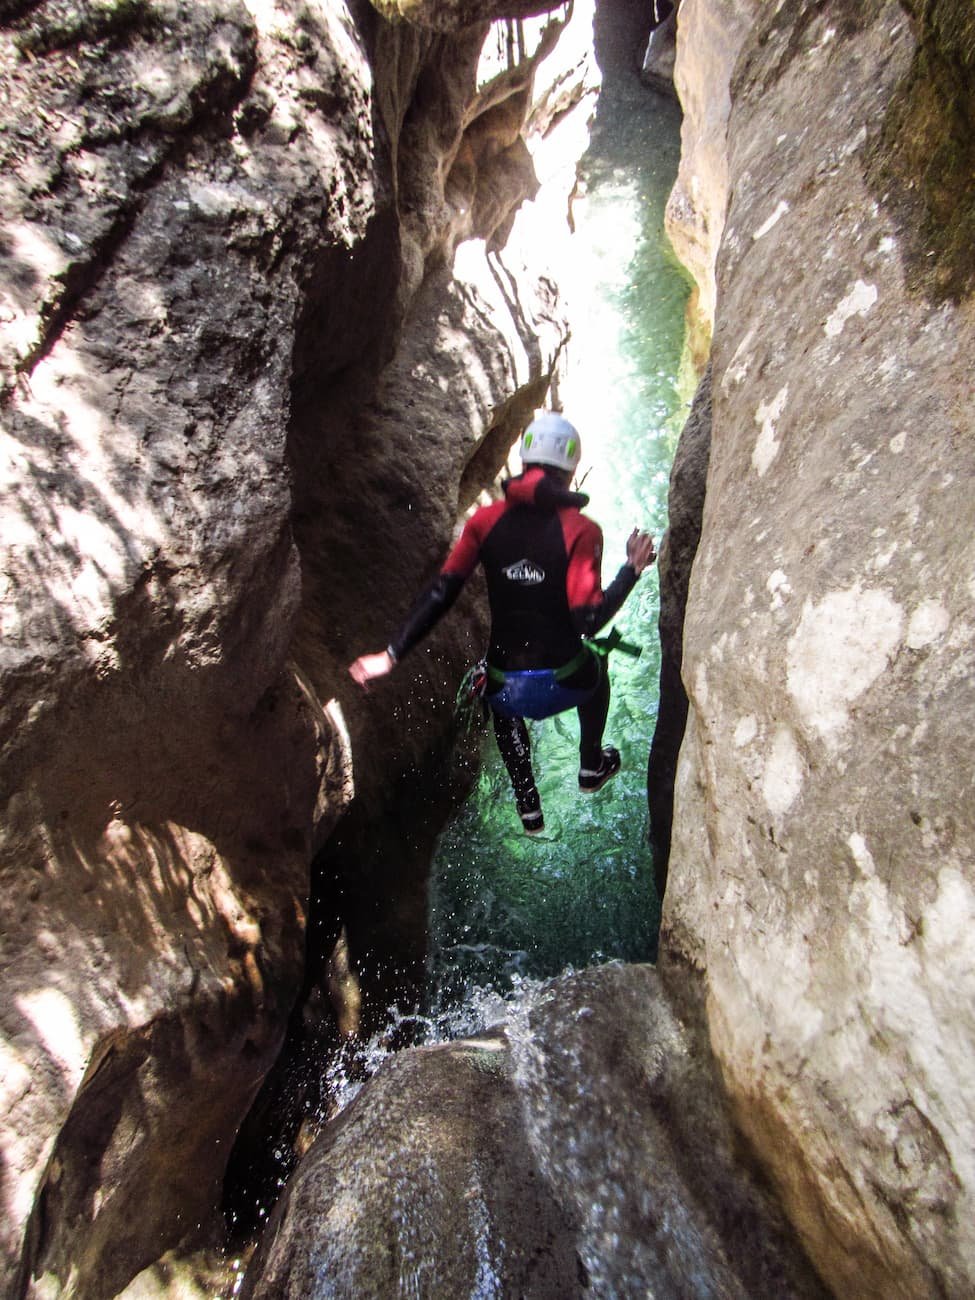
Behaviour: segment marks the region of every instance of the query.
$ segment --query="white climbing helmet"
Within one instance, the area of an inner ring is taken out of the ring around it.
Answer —
[[[561,415],[552,411],[542,411],[536,415],[524,432],[520,448],[520,454],[523,465],[545,465],[573,472],[578,465],[581,457],[581,439],[575,427]]]

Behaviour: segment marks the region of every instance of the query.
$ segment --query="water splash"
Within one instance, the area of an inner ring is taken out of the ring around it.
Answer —
[[[367,1040],[351,1039],[329,1059],[325,1072],[327,1103],[309,1119],[317,1131],[347,1108],[385,1061],[406,1047],[426,1047],[473,1038],[501,1028],[508,1022],[512,1007],[541,987],[541,982],[512,974],[507,994],[503,995],[493,985],[468,985],[463,999],[445,998],[423,1011],[405,1011],[395,1004],[389,1008],[385,1025]]]

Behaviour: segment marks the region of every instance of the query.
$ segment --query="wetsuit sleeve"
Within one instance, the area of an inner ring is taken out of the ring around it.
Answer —
[[[635,570],[629,563],[625,563],[619,570],[609,587],[602,594],[598,604],[579,607],[572,611],[573,621],[578,632],[584,636],[591,636],[601,630],[617,613],[636,583],[638,576]]]
[[[389,644],[388,649],[394,660],[399,661],[421,640],[431,631],[456,601],[465,580],[462,574],[441,572],[418,598],[397,634]]]
[[[400,630],[390,643],[388,649],[394,660],[399,661],[431,631],[454,604],[466,579],[475,568],[479,558],[484,523],[478,511],[466,524],[459,539],[447,558],[439,575],[418,597]]]
[[[442,574],[459,575],[463,581],[473,572],[480,558],[480,550],[485,532],[485,511],[478,511],[466,523],[457,542],[448,556],[442,568]]]
[[[637,581],[637,573],[628,562],[622,566],[605,593],[601,587],[602,533],[597,524],[583,516],[576,516],[570,545],[569,567],[567,575],[567,596],[575,627],[580,634],[586,636],[594,635],[616,614]]]

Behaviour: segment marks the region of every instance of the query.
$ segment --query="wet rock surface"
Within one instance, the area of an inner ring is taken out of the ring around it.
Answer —
[[[495,1034],[401,1054],[387,1063],[312,1148],[285,1194],[244,1282],[243,1297],[398,1295],[414,1290],[445,1296],[480,1294],[543,1296],[658,1294],[662,1295],[819,1297],[825,1295],[753,1176],[725,1112],[693,1007],[678,1016],[650,967],[610,966],[558,979],[528,994]]]
[[[290,1297],[394,1295],[415,1291],[460,1296],[506,1289],[525,1296],[572,1295],[578,1268],[569,1226],[534,1169],[529,1152],[519,1139],[519,1108],[503,1043],[495,1040],[472,1041],[400,1054],[392,1059],[361,1099],[331,1126],[305,1159],[288,1191],[279,1229],[269,1228],[269,1246],[251,1267],[241,1295]]]
[[[214,1232],[221,1177],[234,1134],[277,1050],[302,977],[311,860],[350,803],[354,806],[316,865],[317,926],[371,965],[367,1010],[422,972],[426,848],[462,776],[450,771],[450,697],[484,616],[477,596],[381,696],[357,697],[343,672],[354,653],[380,645],[556,369],[564,332],[552,286],[528,277],[505,248],[515,210],[536,184],[522,131],[539,49],[484,87],[475,70],[488,19],[546,5],[348,3],[0,2],[0,393],[3,436],[0,710],[2,834],[2,1289],[14,1295],[117,1295],[146,1264]],[[970,1021],[972,630],[971,8],[961,0],[864,6],[683,0],[686,163],[670,221],[699,282],[704,333],[714,326],[712,417],[715,450],[685,625],[683,673],[692,712],[680,768],[665,938],[672,990],[687,989],[685,960],[707,972],[709,1033],[738,1117],[823,1276],[839,1295],[967,1295],[975,1278]],[[816,1284],[790,1251],[725,1118],[715,1116],[710,1068],[661,1000],[652,974],[633,970],[597,983],[558,984],[509,1020],[506,1048],[458,1046],[389,1067],[451,1114],[450,1201],[428,1200],[468,1253],[445,1258],[452,1286],[473,1288],[507,1266],[527,1295],[657,1285],[678,1294],[816,1294]],[[325,1244],[328,1266],[388,1281],[418,1266],[359,1225]],[[333,1196],[336,1171],[313,1155],[288,1204]],[[411,1191],[443,1155],[432,1124],[412,1151]],[[289,1287],[274,1236],[250,1286]],[[359,1153],[360,1174],[397,1230],[402,1210]],[[382,1143],[366,1094],[324,1152],[358,1126]],[[485,241],[477,270],[449,273],[459,243]],[[582,96],[571,77],[546,103],[550,121]],[[425,1110],[388,1097],[404,1133]],[[515,1204],[527,1196],[545,1230],[533,1236]],[[503,1124],[523,1135],[516,1152],[497,1140]],[[323,1276],[303,1245],[307,1286]]]
[[[967,1295],[975,1277],[971,1097],[961,1083],[971,1071],[973,969],[966,932],[974,904],[971,767],[973,587],[971,296],[954,237],[927,243],[923,275],[917,257],[918,225],[905,229],[905,183],[924,208],[930,173],[913,137],[937,138],[964,100],[971,75],[956,61],[958,95],[950,105],[933,77],[927,100],[916,83],[926,44],[957,38],[971,18],[969,7],[941,3],[918,22],[899,4],[877,3],[858,10],[796,2],[755,20],[733,77],[727,135],[730,198],[718,260],[713,363],[713,437],[701,542],[692,576],[685,628],[683,676],[692,707],[677,777],[674,841],[664,920],[664,946],[689,957],[706,975],[711,1038],[744,1129],[769,1167],[820,1271],[838,1295]]]

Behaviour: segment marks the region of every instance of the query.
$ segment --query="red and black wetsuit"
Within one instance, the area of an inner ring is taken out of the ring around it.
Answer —
[[[464,582],[480,561],[485,569],[491,614],[490,664],[501,670],[559,668],[573,659],[581,649],[581,637],[595,634],[615,615],[637,580],[634,568],[625,563],[605,593],[601,589],[602,530],[580,510],[589,498],[567,491],[538,467],[505,484],[505,499],[479,509],[468,521],[436,580],[419,599],[389,649],[398,661],[431,630],[456,599]]]
[[[464,583],[479,562],[485,567],[491,615],[491,635],[487,661],[496,669],[509,672],[566,666],[581,652],[583,636],[594,635],[615,615],[637,580],[636,571],[625,563],[605,593],[601,587],[602,530],[580,511],[589,498],[566,490],[555,477],[536,467],[505,484],[505,499],[481,508],[469,519],[437,578],[419,598],[389,650],[398,661],[431,630],[454,603]],[[601,661],[591,654],[563,685],[585,697],[577,706],[580,720],[580,761],[583,768],[596,769],[600,762],[602,733],[609,705],[609,678]],[[534,789],[527,730],[522,719],[503,718],[495,711],[494,724],[498,743],[521,805]]]

